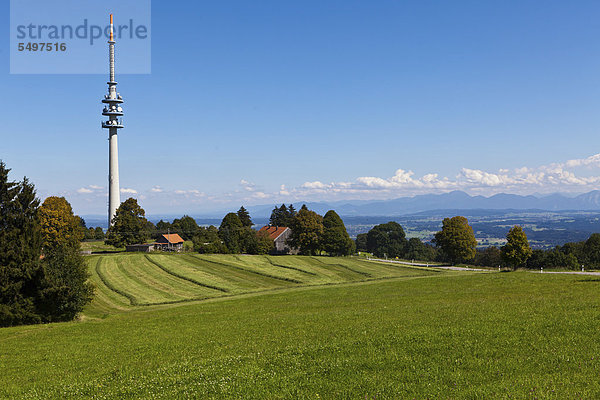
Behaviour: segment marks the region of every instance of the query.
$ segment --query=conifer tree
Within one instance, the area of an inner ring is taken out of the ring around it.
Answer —
[[[241,222],[244,227],[252,227],[254,224],[251,219],[249,212],[242,206],[238,211],[237,214]]]
[[[219,229],[219,236],[227,248],[228,252],[233,254],[237,254],[243,251],[242,235],[243,231],[243,225],[236,213],[228,213],[223,219]]]
[[[34,187],[25,177],[21,183],[9,182],[8,177],[8,170],[0,160],[0,326],[69,320],[74,318],[91,299],[93,292],[92,286],[88,282],[87,268],[80,253],[80,243],[81,231],[78,217],[74,216],[70,205],[64,199],[50,198],[48,205],[58,199],[62,212],[54,215],[45,213],[39,206]],[[41,259],[43,238],[42,233],[45,228],[45,245],[43,261]],[[39,222],[43,214],[43,223]]]
[[[43,278],[40,258],[42,245],[40,228],[38,220],[37,211],[39,204],[33,185],[25,178],[19,183],[9,181],[8,176],[9,170],[0,160],[0,326],[7,326],[42,322],[36,308],[36,301],[39,287]]]

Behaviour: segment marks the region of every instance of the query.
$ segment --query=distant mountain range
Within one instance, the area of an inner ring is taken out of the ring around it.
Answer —
[[[430,194],[379,201],[344,201],[327,203],[323,202],[306,202],[308,208],[322,214],[333,208],[340,216],[400,216],[428,211],[449,209],[460,210],[472,210],[476,209],[497,210],[509,209],[516,210],[538,210],[559,211],[566,210],[589,211],[600,211],[600,191],[596,190],[570,198],[561,194],[554,194],[543,196],[506,194],[502,193],[488,197],[480,196],[473,196],[461,191],[454,191],[442,194]],[[248,206],[249,211],[253,217],[269,217],[275,205]],[[297,210],[304,203],[294,203]]]

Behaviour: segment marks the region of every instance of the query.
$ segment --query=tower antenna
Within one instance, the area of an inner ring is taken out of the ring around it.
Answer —
[[[113,15],[110,13],[110,37],[108,42],[109,46],[109,70],[108,93],[101,101],[105,104],[102,115],[108,117],[108,120],[102,120],[102,128],[109,129],[109,194],[108,223],[110,228],[120,202],[119,171],[118,164],[118,145],[117,136],[118,130],[124,127],[122,119],[123,114],[123,110],[121,106],[123,100],[120,94],[116,92],[117,83],[115,79],[115,43],[113,31]]]

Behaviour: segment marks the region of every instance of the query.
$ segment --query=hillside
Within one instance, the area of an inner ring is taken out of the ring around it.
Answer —
[[[521,273],[427,272],[415,277],[416,270],[330,259],[331,267],[311,258],[281,258],[283,264],[306,272],[270,265],[267,258],[244,262],[228,256],[209,260],[203,257],[122,255],[90,259],[120,294],[99,284],[99,300],[87,312],[99,317],[87,321],[0,329],[0,398],[17,399],[336,399],[461,398],[600,398],[600,344],[597,339],[598,280],[579,276]],[[153,267],[152,259],[188,278],[229,290],[226,294]],[[349,280],[348,284],[305,286],[317,281],[339,282]],[[186,301],[193,297],[218,296],[210,301]],[[164,305],[141,305],[164,302],[185,301]],[[400,278],[376,279],[398,273]],[[248,290],[255,292],[225,297]],[[243,280],[254,277],[244,288]],[[282,278],[299,279],[300,284]],[[372,275],[350,271],[347,267]]]
[[[190,254],[118,254],[88,257],[92,280],[97,287],[95,300],[85,313],[88,317],[108,315],[114,311],[235,295],[254,292],[277,290],[301,286],[326,285],[383,279],[424,276],[441,272],[433,270],[385,265],[352,258],[288,256],[208,255]]]

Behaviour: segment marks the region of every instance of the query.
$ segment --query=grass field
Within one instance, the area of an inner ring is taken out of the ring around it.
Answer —
[[[95,301],[86,311],[87,317],[104,317],[114,311],[145,307],[162,304],[177,303],[243,294],[253,292],[279,290],[292,287],[334,284],[392,278],[424,276],[439,273],[431,269],[405,268],[374,263],[359,259],[297,256],[278,257],[272,256],[173,254],[135,254],[131,253],[88,257],[92,278],[97,288]]]
[[[114,253],[121,252],[125,251],[125,247],[120,248],[116,248],[112,246],[104,244],[104,240],[90,240],[81,242],[81,250],[85,252],[90,251],[93,253]]]
[[[98,287],[97,300],[86,310],[84,321],[0,329],[0,397],[7,398],[51,399],[76,398],[118,399],[127,398],[294,399],[503,398],[600,398],[600,281],[595,277],[523,273],[434,272],[348,259],[297,257],[272,257],[122,254],[88,258]]]

